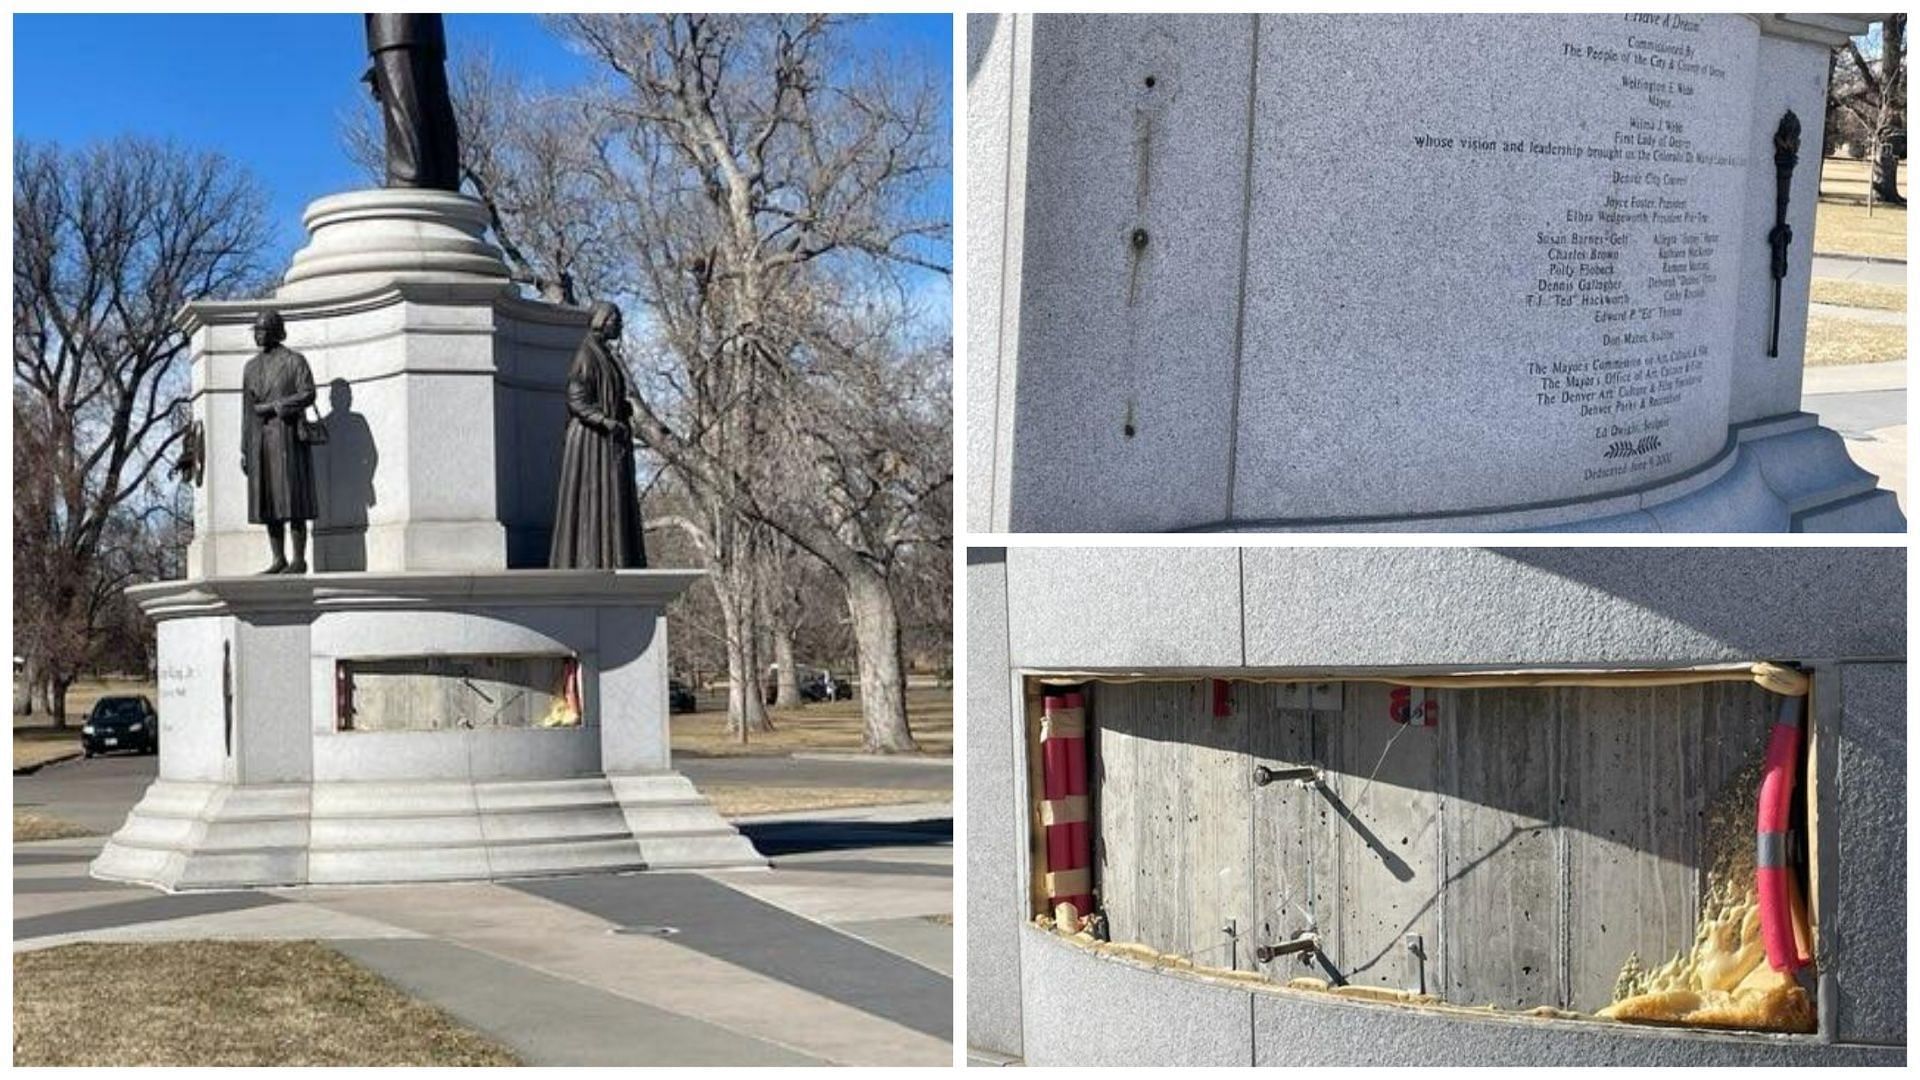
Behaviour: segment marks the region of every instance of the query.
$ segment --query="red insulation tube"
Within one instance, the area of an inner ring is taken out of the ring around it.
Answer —
[[[1088,821],[1087,752],[1082,694],[1075,692],[1044,697],[1041,741],[1043,794],[1042,816],[1046,843],[1046,877],[1049,909],[1057,913],[1061,904],[1071,905],[1080,919],[1092,913],[1090,839]]]
[[[1795,886],[1788,855],[1788,834],[1802,732],[1805,697],[1784,698],[1769,740],[1757,810],[1756,884],[1763,943],[1770,967],[1779,971],[1795,971],[1807,963],[1796,944],[1792,898]]]

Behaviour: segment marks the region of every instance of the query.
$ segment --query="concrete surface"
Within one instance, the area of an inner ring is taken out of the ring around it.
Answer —
[[[1823,423],[1845,437],[1847,450],[1857,465],[1879,477],[1879,487],[1895,493],[1903,510],[1907,504],[1907,364],[1904,360],[1881,363],[1814,368],[1807,371],[1803,408],[1820,416]]]
[[[1841,256],[1816,254],[1811,264],[1811,276],[1874,284],[1906,286],[1907,282],[1907,268],[1904,261],[1849,258]]]
[[[1820,853],[1832,866],[1852,869],[1836,874],[1832,913],[1821,929],[1838,953],[1838,974],[1831,981],[1836,1035],[1843,1040],[1904,1045],[1907,1028],[1906,966],[1895,959],[1906,956],[1911,945],[1907,932],[1907,741],[1903,722],[1907,687],[1905,663],[1844,665],[1840,670],[1842,691],[1836,737],[1821,743],[1834,757],[1821,779],[1832,786],[1831,805],[1839,809],[1830,832],[1821,832],[1838,850]]]
[[[965,713],[968,856],[966,945],[969,975],[966,1025],[968,1046],[994,1047],[1001,1054],[1019,1057],[1023,1044],[1018,1002],[1023,992],[1018,935],[1025,921],[1026,892],[1020,830],[1007,827],[1009,809],[1022,806],[1025,774],[1019,763],[1024,743],[1009,644],[1011,614],[1007,607],[1006,550],[996,548],[968,548],[966,586],[967,634],[964,656],[967,672]]]
[[[1007,553],[1008,612],[1013,613],[1010,663],[1017,667],[1102,668],[1209,666],[1322,667],[1423,664],[1487,666],[1705,662],[1779,656],[1899,658],[1905,653],[1904,551],[1896,548],[1765,548],[1501,549],[1213,548],[1014,548]]]
[[[88,878],[84,870],[103,840],[99,837],[15,845],[15,950],[36,949],[78,941],[263,940],[308,939],[328,942],[414,993],[514,1047],[532,1064],[848,1064],[944,1066],[952,1060],[951,805],[940,791],[941,800],[904,806],[779,815],[740,822],[777,854],[772,870],[543,879],[512,886],[486,882],[299,888],[172,895]],[[16,804],[103,829],[112,828],[154,775],[151,757],[68,762],[16,780]],[[845,763],[788,763],[788,767],[841,769],[885,787],[894,779]],[[633,923],[670,926],[676,933],[656,937]],[[781,759],[770,759],[760,776],[773,779]]]
[[[1824,1044],[1814,1037],[1728,1035],[1584,1022],[1452,1013],[1339,1000],[1293,991],[1257,991],[1097,956],[1030,927],[1021,931],[1025,963],[1054,993],[1027,996],[1028,1065],[1062,1064],[1166,1067],[1196,1065],[1461,1067],[1575,1065],[1899,1065],[1905,1062],[1905,1047]]]
[[[1857,322],[1884,325],[1904,325],[1906,320],[1906,312],[1855,307],[1813,302],[1809,307],[1809,315],[1842,319]]]

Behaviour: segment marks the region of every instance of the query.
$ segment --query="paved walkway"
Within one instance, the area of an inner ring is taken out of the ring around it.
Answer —
[[[1811,316],[1834,318],[1869,324],[1905,326],[1906,312],[1810,302],[1808,311]]]
[[[943,800],[898,807],[781,815],[738,823],[775,862],[772,871],[600,875],[512,882],[286,889],[172,895],[90,879],[85,870],[102,837],[15,845],[15,951],[84,940],[314,939],[324,941],[409,991],[507,1044],[534,1065],[749,1065],[794,1064],[949,1065],[952,1059],[951,803]],[[117,826],[152,774],[152,759],[114,758],[60,764],[16,780],[16,803],[108,830]]]
[[[1806,368],[1803,379],[1803,409],[1819,416],[1823,424],[1845,437],[1847,449],[1857,464],[1878,476],[1882,488],[1895,492],[1904,513],[1906,509],[1907,426],[1906,361],[1888,363]]]
[[[1906,266],[1904,262],[1871,261],[1831,256],[1815,255],[1812,261],[1812,276],[1818,278],[1829,278],[1873,284],[1906,285]]]

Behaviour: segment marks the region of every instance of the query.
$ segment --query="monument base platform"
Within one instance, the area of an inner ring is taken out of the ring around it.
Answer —
[[[698,577],[695,572],[522,570],[461,573],[329,574],[193,579],[130,589],[158,629],[160,768],[157,778],[91,867],[95,876],[177,890],[299,885],[490,879],[622,870],[765,865],[765,861],[671,765],[665,605]]]
[[[253,785],[156,780],[91,866],[92,876],[178,891],[256,887],[498,879],[618,871],[764,866],[766,861],[682,776],[670,773],[506,782],[437,781],[421,783],[345,782]]]
[[[1820,425],[1817,416],[1799,411],[1734,426],[1720,455],[1686,475],[1643,488],[1594,498],[1470,510],[1455,513],[1226,522],[1202,527],[1197,531],[1471,531],[1579,531],[1625,533],[1688,532],[1905,532],[1906,521],[1894,493],[1878,488],[1878,478],[1853,462],[1839,433]]]

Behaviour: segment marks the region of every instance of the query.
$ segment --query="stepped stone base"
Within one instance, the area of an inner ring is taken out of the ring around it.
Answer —
[[[1458,513],[1343,519],[1298,519],[1224,522],[1205,526],[1203,531],[1565,531],[1625,533],[1675,532],[1905,532],[1906,521],[1893,492],[1878,488],[1878,478],[1852,461],[1841,435],[1821,425],[1814,414],[1795,412],[1733,426],[1722,453],[1693,473],[1643,489],[1599,498]]]
[[[93,877],[151,885],[169,891],[308,885],[480,880],[614,871],[766,866],[765,859],[677,772],[528,781],[336,782],[254,785],[157,780],[91,866]]]

